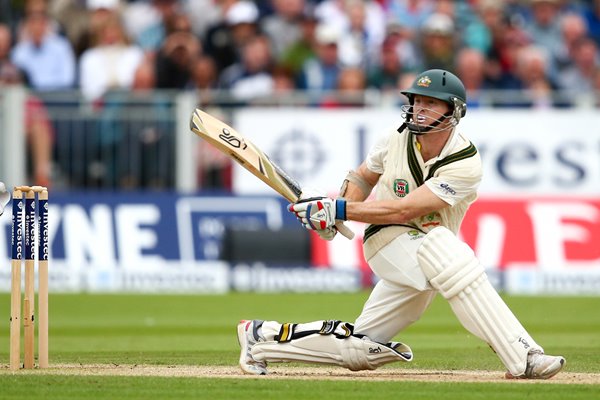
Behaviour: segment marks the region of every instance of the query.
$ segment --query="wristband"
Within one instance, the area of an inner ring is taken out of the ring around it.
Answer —
[[[346,200],[342,199],[338,199],[335,201],[336,209],[336,213],[335,218],[341,220],[346,220]]]

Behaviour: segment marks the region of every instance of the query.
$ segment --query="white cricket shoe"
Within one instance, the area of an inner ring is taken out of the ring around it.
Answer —
[[[237,327],[237,335],[239,344],[241,349],[240,353],[239,364],[244,373],[255,375],[264,375],[268,374],[266,362],[259,362],[254,360],[251,354],[251,349],[253,345],[257,343],[260,339],[258,332],[258,328],[262,322],[257,320],[241,320]]]
[[[505,375],[506,379],[548,379],[559,373],[566,363],[565,357],[559,356],[554,356],[546,355],[539,351],[531,351],[527,357],[527,366],[524,374],[519,376],[513,376],[509,371]]]

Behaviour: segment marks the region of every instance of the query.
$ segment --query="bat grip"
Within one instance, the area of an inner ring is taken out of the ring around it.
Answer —
[[[353,239],[355,235],[353,231],[344,224],[343,221],[337,221],[335,225],[336,228],[340,234],[341,234],[348,239],[351,240]]]

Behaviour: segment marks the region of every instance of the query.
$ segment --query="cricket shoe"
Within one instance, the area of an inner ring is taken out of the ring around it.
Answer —
[[[507,379],[548,379],[559,373],[566,363],[565,357],[559,356],[552,356],[543,354],[541,351],[531,351],[527,357],[527,366],[523,375],[517,376],[512,375],[510,372],[506,372],[505,377]]]
[[[237,327],[237,335],[240,348],[240,353],[239,364],[243,372],[247,374],[258,375],[264,375],[268,374],[266,362],[259,362],[253,359],[251,352],[252,346],[261,340],[258,330],[264,321],[259,320],[241,320]]]

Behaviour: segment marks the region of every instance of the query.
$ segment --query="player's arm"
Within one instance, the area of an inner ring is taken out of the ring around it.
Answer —
[[[375,186],[381,175],[372,171],[367,168],[366,162],[364,162],[354,171],[349,171],[342,185],[339,196],[342,197],[348,201],[363,201],[368,198],[374,186]]]
[[[450,205],[443,200],[431,191],[426,185],[422,185],[402,199],[388,200],[376,200],[367,202],[359,201],[348,201],[346,205],[346,219],[361,222],[372,224],[399,224],[406,223],[416,218],[450,206]]]

